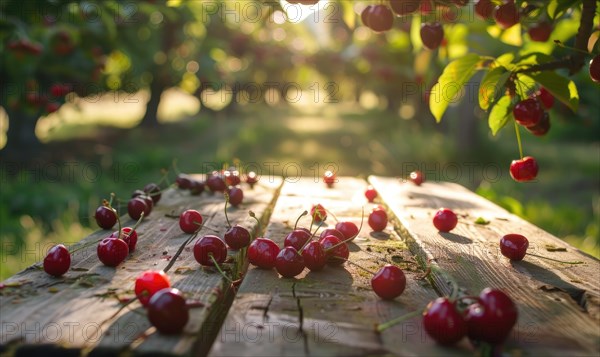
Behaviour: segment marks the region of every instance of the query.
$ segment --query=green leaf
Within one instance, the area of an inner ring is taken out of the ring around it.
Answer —
[[[481,81],[479,89],[479,104],[482,109],[487,111],[491,105],[502,91],[506,82],[511,74],[503,66],[499,66],[488,71]]]
[[[491,110],[488,120],[488,124],[491,130],[493,135],[495,136],[499,130],[503,128],[513,116],[512,111],[512,102],[510,96],[505,95],[496,103]]]
[[[579,101],[579,96],[577,88],[573,81],[552,71],[543,71],[545,72],[533,73],[529,73],[523,77],[529,77],[539,84],[546,88],[552,95],[570,108],[573,112],[577,112]]]
[[[478,217],[474,222],[475,224],[486,225],[490,223],[490,221],[485,219],[481,217]]]
[[[467,55],[448,64],[439,78],[437,83],[432,87],[429,104],[431,111],[437,122],[440,122],[442,117],[450,103],[456,99],[457,95],[465,84],[474,74],[481,59],[480,55],[474,54],[467,54]]]
[[[534,92],[536,88],[535,87],[536,85],[534,80],[527,76],[522,74],[517,75],[517,80],[515,84],[516,90],[516,94],[522,99],[529,98],[530,94]]]
[[[564,12],[570,8],[576,6],[574,5],[582,1],[580,0],[550,0],[547,6],[547,14],[551,19],[555,19],[560,16]]]

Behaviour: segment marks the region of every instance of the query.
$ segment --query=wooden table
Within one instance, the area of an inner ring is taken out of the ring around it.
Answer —
[[[189,208],[199,209],[207,222],[200,234],[223,235],[227,227],[224,219],[222,195],[205,193],[200,196],[174,190],[168,192],[138,229],[140,236],[137,250],[117,268],[104,267],[96,258],[95,243],[73,255],[72,269],[62,278],[53,278],[34,266],[6,280],[0,292],[0,353],[8,355],[13,352],[47,355],[51,350],[63,355],[72,354],[111,355],[117,352],[225,356],[279,356],[372,355],[379,354],[429,356],[470,356],[478,353],[465,338],[454,347],[441,347],[431,340],[423,330],[420,317],[412,318],[379,334],[374,331],[374,325],[423,308],[436,297],[449,294],[448,275],[456,280],[465,293],[478,294],[485,286],[503,289],[513,298],[519,309],[518,322],[503,349],[506,354],[516,356],[567,356],[600,354],[600,262],[525,221],[456,184],[427,182],[420,186],[396,178],[371,177],[367,180],[380,192],[379,204],[384,204],[392,220],[384,232],[374,234],[365,222],[357,238],[350,245],[350,260],[374,271],[387,262],[399,265],[407,274],[407,288],[401,296],[392,301],[382,301],[370,290],[370,275],[350,264],[326,268],[320,272],[305,271],[294,279],[282,279],[275,270],[263,270],[248,266],[244,251],[230,253],[224,268],[235,277],[245,276],[236,293],[213,268],[202,268],[195,261],[189,247],[185,249],[169,273],[174,286],[182,290],[193,305],[189,322],[181,336],[162,336],[150,325],[141,306],[137,301],[122,309],[124,299],[132,297],[134,277],[146,269],[163,269],[188,236],[179,230],[177,219],[167,217]],[[263,179],[251,190],[244,186],[245,200],[239,208],[229,208],[229,219],[281,244],[299,214],[319,202],[335,215],[327,219],[328,225],[335,225],[335,219],[360,223],[362,206],[367,213],[376,205],[367,203],[363,193],[368,183],[362,179],[342,177],[331,189],[311,178],[285,181],[279,178]],[[557,259],[584,261],[582,265],[567,265],[529,256],[520,262],[511,262],[500,254],[498,240],[505,233],[521,233],[529,238],[531,252]],[[442,206],[452,208],[459,216],[459,225],[450,233],[439,233],[431,223],[432,215]],[[107,235],[107,231],[98,231],[76,245],[84,246]],[[247,215],[248,210],[253,210],[263,223],[261,229]],[[427,265],[437,265],[428,279],[422,279]],[[308,227],[311,218],[305,216],[300,223]],[[474,223],[480,216],[489,224]]]

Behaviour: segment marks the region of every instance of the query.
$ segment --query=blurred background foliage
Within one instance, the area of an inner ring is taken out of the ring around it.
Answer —
[[[321,175],[327,163],[336,163],[340,175],[367,176],[371,174],[405,177],[415,167],[424,171],[430,180],[456,181],[591,254],[600,257],[600,102],[600,90],[584,70],[572,77],[579,89],[580,105],[577,114],[558,102],[551,111],[552,129],[544,138],[525,135],[525,153],[537,157],[541,170],[536,182],[522,185],[509,179],[508,164],[519,155],[513,130],[507,129],[492,137],[487,126],[487,115],[477,106],[478,75],[463,93],[462,100],[452,105],[441,124],[436,124],[428,109],[429,91],[448,62],[471,52],[494,57],[518,49],[557,55],[566,54],[578,27],[579,10],[573,7],[556,25],[552,36],[568,46],[530,41],[520,29],[501,32],[493,23],[475,18],[471,7],[439,7],[435,12],[395,19],[394,29],[378,35],[360,24],[360,12],[370,1],[320,1],[317,5],[303,6],[276,1],[144,1],[8,0],[0,2],[0,137],[1,172],[0,238],[2,243],[0,279],[7,277],[42,257],[51,242],[75,242],[97,228],[91,217],[98,204],[112,192],[124,198],[133,190],[160,178],[162,168],[169,168],[174,158],[182,171],[199,172],[205,163],[278,161],[277,175],[285,163],[298,163],[304,176]],[[435,19],[445,24],[445,41],[438,51],[424,50],[417,32],[421,22]]]

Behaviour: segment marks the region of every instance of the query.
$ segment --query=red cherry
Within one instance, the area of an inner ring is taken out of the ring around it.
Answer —
[[[71,262],[71,257],[67,248],[63,244],[59,244],[52,247],[48,252],[43,262],[43,267],[45,272],[50,275],[58,277],[64,274],[69,270]]]
[[[433,224],[439,231],[444,232],[449,232],[455,228],[458,222],[457,216],[452,210],[445,208],[440,208],[436,213],[433,219]]]
[[[153,271],[149,270],[144,272],[137,277],[135,281],[135,286],[134,290],[137,297],[143,306],[148,306],[149,301],[154,294],[163,289],[168,288],[171,286],[169,277],[162,270],[158,271]]]
[[[324,174],[323,178],[323,182],[328,186],[326,187],[333,187],[334,183],[337,181],[336,176],[332,171],[326,171]]]
[[[365,26],[370,27],[370,14],[373,8],[373,6],[372,5],[368,5],[361,13],[361,18],[362,22]]]
[[[340,244],[342,241],[338,238],[334,236],[326,236],[319,241],[327,255],[327,263],[331,265],[340,265],[344,263],[348,259],[349,255],[349,250],[347,244],[345,243]],[[338,259],[338,257],[341,258],[343,259]],[[335,248],[331,247],[335,246]]]
[[[315,223],[319,223],[325,220],[327,216],[326,210],[325,209],[321,204],[317,204],[312,206],[310,212],[311,217],[313,218]]]
[[[246,176],[246,183],[250,185],[251,187],[251,188],[258,182],[258,178],[257,174],[253,171],[250,171]]]
[[[179,174],[175,180],[175,183],[178,188],[181,189],[185,190],[190,189],[192,180],[188,175],[184,174]]]
[[[223,192],[227,189],[227,185],[223,179],[217,172],[213,172],[206,180],[206,186],[213,192]]]
[[[388,300],[394,299],[402,294],[406,286],[406,278],[402,270],[396,266],[389,264],[387,264],[378,271],[377,274],[372,277],[371,282],[371,286],[376,294],[383,299]]]
[[[117,211],[112,208],[105,206],[99,206],[95,212],[95,219],[98,225],[99,226],[104,229],[110,229],[114,226],[117,221]]]
[[[542,87],[541,86],[539,92],[537,96],[539,98],[543,105],[546,109],[550,109],[553,107],[554,103],[554,97],[546,88]]]
[[[373,5],[368,15],[368,26],[373,30],[377,32],[382,32],[387,31],[391,29],[393,25],[393,14],[391,10],[387,6],[383,5]]]
[[[529,243],[526,237],[522,235],[518,234],[507,234],[502,237],[500,241],[500,248],[502,255],[514,261],[521,261],[524,257],[528,248]]]
[[[427,49],[432,50],[437,49],[440,45],[444,37],[444,32],[443,28],[441,24],[436,22],[437,23],[424,23],[421,25],[420,34],[423,44]]]
[[[426,15],[432,12],[433,10],[433,6],[431,0],[421,0],[421,2],[419,10],[421,14]]]
[[[224,239],[227,245],[233,250],[238,250],[246,247],[250,244],[251,238],[249,231],[245,228],[239,225],[234,225],[236,226],[231,227],[226,231],[224,235]]]
[[[128,213],[130,217],[134,220],[139,220],[142,214],[146,215],[145,211],[149,210],[148,209],[148,205],[147,205],[145,200],[139,196],[129,200],[128,205]]]
[[[154,204],[158,203],[161,197],[161,192],[160,188],[157,184],[153,183],[148,183],[150,184],[145,185],[143,189],[143,193],[144,191],[148,196],[152,198]]]
[[[511,27],[519,22],[520,16],[519,12],[516,6],[512,0],[509,0],[502,5],[496,6],[494,14],[494,18],[496,22],[501,28],[506,29]]]
[[[191,209],[183,212],[180,216],[179,221],[179,225],[182,231],[189,234],[195,233],[201,226],[203,221],[202,215],[196,210]]]
[[[526,127],[535,125],[539,123],[542,118],[544,111],[539,102],[535,99],[531,98],[528,98],[518,103],[517,103],[513,109],[513,114],[517,123]]]
[[[553,26],[549,23],[544,21],[533,25],[529,28],[528,33],[532,41],[543,42],[548,41],[553,30]]]
[[[46,112],[51,113],[55,112],[60,108],[60,104],[55,102],[51,102],[46,105]]]
[[[303,271],[305,266],[303,257],[301,256],[295,248],[291,246],[287,246],[280,250],[276,258],[275,263],[275,267],[279,274],[286,278],[291,278],[296,276]]]
[[[226,184],[229,186],[236,186],[240,184],[241,183],[240,172],[234,169],[232,170],[226,170],[223,175],[224,175],[224,179]]]
[[[129,253],[129,249],[128,245],[124,240],[117,238],[109,237],[102,240],[98,245],[97,250],[97,254],[99,259],[104,265],[108,266],[115,267],[125,260]]]
[[[368,186],[365,192],[365,196],[369,202],[373,202],[377,196],[377,192],[372,186]]]
[[[206,235],[196,242],[193,249],[194,257],[198,263],[204,266],[213,266],[215,265],[213,261],[210,256],[212,256],[216,262],[220,264],[224,262],[227,257],[227,248],[225,244],[219,237],[212,235]]]
[[[332,235],[337,237],[341,240],[345,240],[345,236],[339,231],[336,229],[332,228],[328,228],[328,229],[323,230],[320,235],[320,238],[323,238],[329,235]]]
[[[491,1],[492,0],[475,0],[475,6],[474,4],[475,12],[480,18],[485,19],[489,19],[492,17],[495,6]]]
[[[196,180],[191,180],[190,186],[189,190],[191,195],[200,195],[204,190],[205,186],[204,182]]]
[[[415,185],[419,186],[423,183],[425,178],[424,177],[423,173],[420,171],[414,171],[410,173],[409,177],[410,181],[414,183]]]
[[[384,210],[378,209],[374,209],[370,214],[368,219],[368,223],[372,230],[376,232],[380,232],[384,230],[387,226],[388,222],[388,218],[387,214]]]
[[[238,205],[242,203],[243,199],[243,192],[240,188],[236,187],[233,187],[228,190],[229,192],[229,203],[233,206],[237,207]]]
[[[189,311],[182,293],[178,289],[172,288],[165,288],[155,293],[149,301],[148,306],[148,319],[157,330],[163,334],[176,334],[182,332],[189,319]]]
[[[503,292],[496,289],[486,288],[481,293],[479,297],[479,303],[470,305],[466,312],[465,319],[467,325],[469,338],[476,341],[481,341],[493,344],[499,344],[505,341],[517,320],[518,314],[517,308],[511,299]]]
[[[309,270],[314,271],[319,271],[323,269],[327,262],[327,256],[325,251],[323,247],[319,242],[315,241],[310,241],[304,248],[302,252],[302,256],[304,260],[304,263]]]
[[[138,239],[138,237],[137,232],[130,227],[125,227],[121,229],[121,233],[119,235],[119,231],[116,231],[112,233],[109,237],[110,238],[119,238],[125,241],[128,245],[129,251],[130,253],[134,251],[135,250]]]
[[[589,70],[590,76],[593,81],[597,83],[600,83],[600,55],[596,55],[592,60],[590,60]]]
[[[510,172],[511,176],[515,181],[520,182],[524,182],[533,180],[536,178],[538,171],[538,165],[536,161],[533,157],[527,156],[522,159],[518,160],[513,160],[510,166]]]
[[[271,240],[267,238],[256,238],[250,245],[248,249],[248,259],[250,263],[260,268],[267,269],[272,269],[275,265],[275,261],[278,254],[280,250],[276,243]]]
[[[467,334],[467,326],[463,318],[456,308],[455,304],[446,298],[440,297],[429,303],[423,316],[423,326],[428,335],[441,345],[451,345],[461,340]]]
[[[550,129],[550,117],[549,113],[545,112],[540,122],[534,126],[526,127],[527,130],[533,134],[537,136],[542,136],[546,134]]]
[[[335,228],[335,229],[342,233],[344,237],[344,241],[350,241],[352,240],[358,235],[359,231],[358,227],[353,222],[347,221],[343,221],[336,223]]]
[[[150,214],[154,206],[154,202],[151,197],[145,194],[141,195],[136,197],[143,199],[146,204],[146,208],[144,211],[144,217],[148,217]]]
[[[310,240],[312,235],[304,230],[296,229],[287,235],[284,240],[284,247],[293,246],[298,252],[305,245],[308,240]]]
[[[411,14],[418,10],[422,0],[389,0],[390,6],[394,13],[400,16]]]

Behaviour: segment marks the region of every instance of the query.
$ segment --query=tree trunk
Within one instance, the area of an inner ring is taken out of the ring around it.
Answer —
[[[40,115],[27,114],[19,111],[6,110],[9,118],[9,124],[7,134],[7,141],[6,145],[2,150],[2,159],[25,161],[33,157],[37,156],[41,148],[41,143],[35,134],[35,130],[36,124]]]
[[[166,88],[161,79],[159,78],[154,78],[149,88],[150,92],[150,97],[147,103],[146,107],[146,111],[142,120],[141,125],[145,127],[155,127],[159,125],[157,115],[161,97],[162,94]]]

